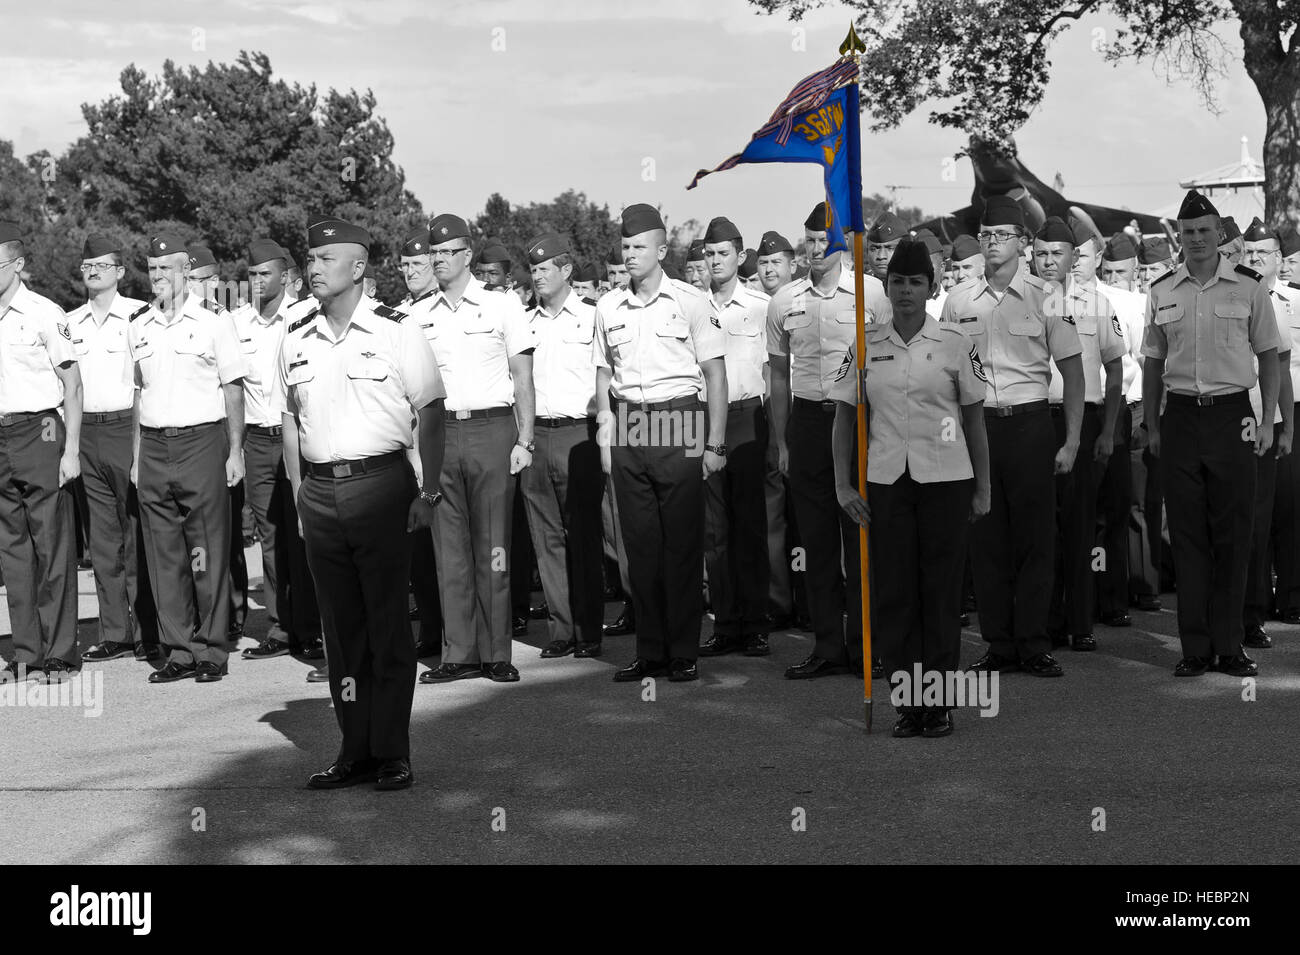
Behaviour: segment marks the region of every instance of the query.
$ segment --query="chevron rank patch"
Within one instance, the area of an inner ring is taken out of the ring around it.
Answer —
[[[969,354],[973,372],[980,381],[986,384],[988,383],[988,379],[983,368],[976,345],[972,344]]]
[[[835,375],[835,381],[840,381],[844,379],[853,363],[851,350],[846,350],[844,357]]]

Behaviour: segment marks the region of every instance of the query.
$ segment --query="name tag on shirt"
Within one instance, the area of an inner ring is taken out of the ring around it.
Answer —
[[[969,316],[967,317],[962,317],[958,319],[958,324],[962,324],[974,322],[978,321],[978,316]]]
[[[895,360],[893,354],[884,354],[886,355],[872,356],[870,360],[874,363],[874,362]]]
[[[308,364],[308,360],[304,359],[297,361],[291,362],[288,367],[290,371],[301,366]]]

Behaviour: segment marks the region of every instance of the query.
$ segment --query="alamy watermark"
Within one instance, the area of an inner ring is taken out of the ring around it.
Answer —
[[[999,710],[999,673],[995,671],[945,671],[923,670],[920,663],[914,663],[911,671],[898,670],[891,674],[889,680],[891,686],[890,701],[894,707],[949,708],[979,707],[981,717],[995,717]]]
[[[597,443],[602,447],[683,447],[687,457],[699,457],[703,455],[707,441],[708,425],[707,412],[704,408],[690,409],[641,409],[637,404],[619,401],[617,413],[601,411],[597,417]]]
[[[82,708],[84,717],[100,717],[104,711],[103,672],[98,669],[90,673],[79,671],[57,683],[32,682],[27,679],[26,665],[19,664],[18,679],[0,682],[0,707],[53,708]]]

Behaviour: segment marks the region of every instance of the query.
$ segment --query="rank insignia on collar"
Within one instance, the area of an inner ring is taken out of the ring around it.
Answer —
[[[721,328],[721,324],[719,318],[716,316],[710,316],[710,321],[712,325],[716,328]]]
[[[375,357],[375,353],[370,351],[366,351],[361,353],[361,357],[369,359]]]
[[[322,230],[323,234],[327,236],[333,236],[337,230],[331,228],[327,228]]]
[[[61,323],[56,323],[60,335],[66,339],[71,340],[69,325]]]

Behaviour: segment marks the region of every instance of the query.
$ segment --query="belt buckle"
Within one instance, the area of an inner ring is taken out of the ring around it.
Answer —
[[[471,418],[471,412],[468,410],[459,410],[455,412],[455,420],[466,420]]]
[[[1210,406],[1214,404],[1213,396],[1197,395],[1196,398],[1196,404],[1201,407]]]
[[[338,478],[350,477],[352,473],[352,468],[350,464],[344,463],[339,463],[331,466],[333,477]]]
[[[1011,417],[1014,413],[1014,406],[1001,406],[993,408],[996,417]]]

